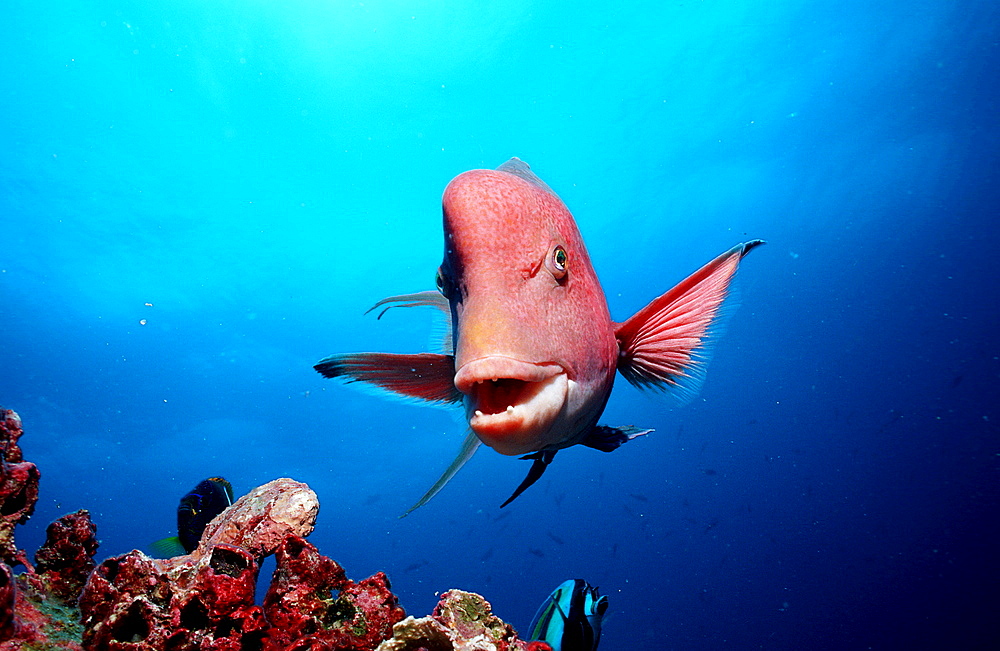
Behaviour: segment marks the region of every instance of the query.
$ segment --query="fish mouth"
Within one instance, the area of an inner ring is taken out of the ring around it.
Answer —
[[[560,365],[552,363],[540,364],[530,363],[503,356],[489,356],[464,364],[455,375],[455,387],[466,396],[465,402],[470,429],[485,443],[502,454],[516,455],[539,450],[548,443],[545,439],[565,406],[569,383],[567,374]]]

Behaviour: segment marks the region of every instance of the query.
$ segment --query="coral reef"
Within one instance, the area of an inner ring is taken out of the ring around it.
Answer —
[[[392,634],[393,625],[404,618],[405,613],[390,590],[389,581],[382,571],[357,583],[348,579],[338,563],[320,554],[314,546],[301,538],[288,537],[277,551],[275,572],[264,602],[265,616],[274,626],[268,648],[279,649],[311,649],[315,651],[342,649],[371,650]]]
[[[47,527],[45,544],[35,553],[35,577],[40,583],[36,585],[36,591],[52,596],[67,604],[75,604],[88,577],[95,566],[93,559],[99,545],[96,536],[96,527],[91,520],[87,510],[81,510],[62,516]]]
[[[408,617],[394,626],[392,638],[383,642],[377,647],[378,651],[553,651],[546,642],[527,642],[520,640],[512,627],[493,614],[491,605],[480,595],[459,590],[451,590],[444,593],[431,616],[419,618]]]
[[[262,608],[253,603],[260,558],[273,554],[286,538],[309,535],[314,527],[319,505],[315,493],[306,485],[284,477],[254,489],[220,514],[207,526],[198,547],[192,553],[168,559],[153,559],[136,550],[107,560],[98,565],[83,590],[79,602],[84,628],[83,644],[85,649],[230,649],[263,649],[270,628]]]
[[[178,649],[259,649],[267,631],[267,623],[259,606],[253,604],[258,564],[250,553],[236,546],[221,543],[205,554],[163,572],[157,562],[138,551],[111,558],[98,565],[85,586],[78,602],[84,627],[83,649],[132,649],[137,650]]]
[[[74,651],[388,651],[426,649],[430,651],[552,651],[546,643],[520,641],[512,627],[492,614],[490,605],[480,595],[454,590],[445,593],[431,617],[407,618],[382,571],[359,582],[348,579],[342,567],[304,539],[314,528],[320,505],[315,494],[307,485],[290,479],[278,479],[252,490],[208,524],[198,547],[190,554],[155,560],[136,550],[93,564],[97,548],[96,529],[85,509],[63,516],[48,526],[46,542],[36,553],[34,567],[14,544],[13,529],[31,516],[38,493],[39,472],[33,464],[23,461],[17,442],[22,433],[20,418],[12,411],[0,409],[0,445],[3,452],[0,480],[0,627],[0,651],[39,649]],[[273,553],[277,564],[262,604],[254,603],[260,561]],[[10,566],[23,563],[27,571],[15,578]]]
[[[198,548],[192,555],[204,554],[206,550],[221,542],[242,547],[259,559],[273,554],[288,536],[307,537],[313,530],[319,510],[318,497],[306,484],[282,477],[259,487],[242,497],[207,525]]]
[[[0,560],[12,566],[27,562],[24,552],[16,548],[13,532],[15,525],[26,523],[33,513],[38,494],[38,486],[40,475],[38,468],[32,463],[24,461],[18,440],[23,433],[21,419],[14,411],[0,408]]]
[[[0,564],[0,640],[7,640],[14,637],[17,631],[17,622],[15,618],[15,608],[16,596],[15,583],[12,571],[6,564]]]
[[[0,552],[3,556],[0,566],[0,651],[29,649],[80,650],[81,629],[75,600],[94,564],[92,558],[98,546],[95,536],[96,531],[85,510],[63,516],[49,526],[46,541],[36,554],[37,568],[32,566],[23,550],[16,549],[13,536],[14,525],[28,521],[33,512],[38,495],[39,472],[33,463],[24,461],[18,440],[22,434],[21,419],[15,412],[0,408],[0,449],[3,453],[0,463]],[[26,574],[15,578],[10,566],[22,564],[28,569]]]

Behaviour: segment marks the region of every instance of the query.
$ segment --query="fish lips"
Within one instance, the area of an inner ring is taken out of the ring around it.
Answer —
[[[552,441],[546,440],[566,404],[570,381],[564,368],[554,363],[530,363],[503,356],[494,355],[477,359],[463,364],[457,372],[454,381],[456,388],[464,394],[469,426],[479,439],[501,454],[516,455],[537,451]]]

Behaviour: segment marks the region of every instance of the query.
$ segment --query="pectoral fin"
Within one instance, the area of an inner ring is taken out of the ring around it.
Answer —
[[[326,358],[315,365],[314,369],[328,378],[343,378],[350,382],[355,381],[366,382],[403,396],[439,403],[460,403],[463,396],[454,386],[455,369],[453,356],[427,353],[414,354],[364,353],[337,354]]]
[[[400,516],[400,518],[404,517],[431,500],[465,464],[474,454],[481,442],[473,432],[470,431],[463,443],[458,455],[452,463],[435,483],[424,495],[421,499]]]
[[[534,460],[526,477],[516,489],[512,495],[502,504],[500,508],[505,507],[539,479],[553,459],[557,451],[542,451],[521,457],[522,460]]]
[[[638,387],[676,390],[689,397],[695,393],[702,378],[706,347],[729,291],[730,283],[743,256],[764,242],[759,239],[738,245],[714,259],[624,322],[616,325],[616,335],[620,350],[618,370],[629,382]]]
[[[580,443],[585,446],[605,452],[613,451],[625,443],[637,437],[645,435],[653,431],[652,429],[642,429],[631,426],[615,427],[596,425]]]

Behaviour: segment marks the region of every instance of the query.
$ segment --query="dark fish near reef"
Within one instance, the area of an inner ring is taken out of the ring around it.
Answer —
[[[423,560],[412,564],[404,568],[403,572],[411,572],[430,564],[428,560]]]
[[[529,639],[547,642],[554,651],[596,651],[600,640],[602,623],[608,608],[608,597],[600,596],[597,588],[591,587],[584,579],[565,580],[543,603],[536,614],[529,628]]]
[[[445,255],[437,274],[437,290],[384,298],[372,308],[432,306],[450,315],[452,325],[449,354],[404,354],[370,353],[338,354],[325,358],[313,367],[326,377],[366,382],[401,395],[438,403],[464,403],[470,430],[455,461],[408,513],[429,501],[484,443],[504,455],[520,455],[534,462],[526,477],[504,506],[540,477],[558,450],[579,444],[607,452],[651,430],[597,425],[609,397],[617,371],[636,387],[692,393],[701,378],[706,344],[741,258],[763,241],[754,239],[729,249],[622,323],[612,322],[606,300],[573,217],[556,194],[516,157],[494,170],[471,170],[451,180],[443,195]]]
[[[222,477],[212,477],[202,481],[193,489],[181,498],[177,511],[178,536],[163,539],[152,543],[151,548],[157,555],[169,557],[191,552],[195,550],[208,523],[234,502],[231,483]]]

